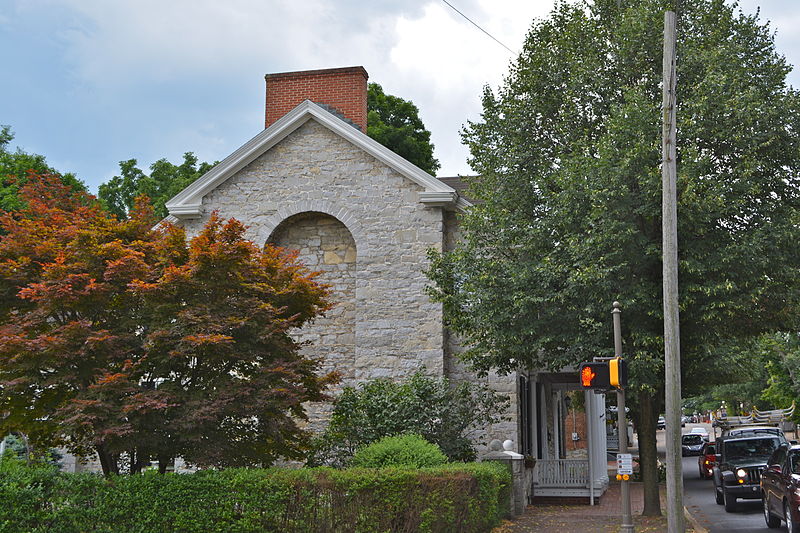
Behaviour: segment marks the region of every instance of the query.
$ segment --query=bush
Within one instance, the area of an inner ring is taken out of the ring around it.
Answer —
[[[355,467],[369,467],[376,468],[396,466],[403,466],[419,468],[439,466],[449,462],[438,446],[427,441],[419,435],[411,434],[386,437],[362,448],[354,455],[349,464]]]
[[[264,532],[317,533],[489,532],[507,511],[511,479],[506,467],[497,463],[453,464],[423,469],[397,468],[336,470],[328,468],[304,469],[237,469],[161,475],[154,473],[109,478],[88,474],[67,474],[48,467],[29,468],[18,462],[4,461],[0,469],[0,533],[81,533],[90,531],[98,533],[260,533]]]
[[[309,466],[327,465],[337,467],[344,466],[357,450],[384,437],[408,433],[418,434],[429,442],[437,444],[450,461],[470,461],[475,459],[475,452],[470,435],[476,429],[499,421],[501,412],[507,407],[508,399],[497,394],[486,386],[470,383],[453,384],[445,378],[433,379],[420,370],[411,376],[408,381],[399,383],[388,379],[378,379],[363,383],[358,388],[346,387],[336,401],[329,426],[321,437],[317,438],[308,461]]]

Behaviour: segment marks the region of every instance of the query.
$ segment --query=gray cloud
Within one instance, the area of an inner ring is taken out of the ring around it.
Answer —
[[[136,157],[145,165],[163,156],[176,161],[184,151],[195,151],[202,160],[222,159],[263,127],[263,75],[272,72],[355,65],[362,65],[388,92],[414,101],[431,133],[444,174],[468,173],[466,149],[460,144],[459,130],[468,119],[478,119],[482,85],[498,86],[514,56],[469,24],[439,0],[264,0],[145,0],[110,2],[103,0],[52,0],[45,2],[6,0],[7,7],[0,14],[0,57],[13,84],[5,84],[0,95],[0,123],[10,123],[18,135],[16,141],[27,150],[45,154],[55,167],[76,172],[94,186],[111,177],[118,160]],[[554,0],[458,0],[454,5],[512,49],[518,51],[533,17],[546,16]],[[778,48],[793,63],[799,63],[800,39],[797,32],[800,3],[788,0],[764,0],[763,18],[770,18],[777,30]],[[742,0],[743,10],[753,12],[755,0]]]

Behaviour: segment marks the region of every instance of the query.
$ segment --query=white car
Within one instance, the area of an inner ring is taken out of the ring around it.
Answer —
[[[689,434],[697,434],[701,435],[704,439],[704,440],[708,441],[709,437],[708,431],[705,428],[701,427],[694,427],[696,428],[692,428]]]

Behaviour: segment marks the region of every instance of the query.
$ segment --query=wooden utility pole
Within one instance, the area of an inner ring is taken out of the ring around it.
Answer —
[[[681,393],[678,272],[676,164],[676,12],[666,11],[664,19],[662,130],[662,217],[663,295],[665,352],[665,391],[667,494],[667,517],[669,533],[684,533],[681,437]]]

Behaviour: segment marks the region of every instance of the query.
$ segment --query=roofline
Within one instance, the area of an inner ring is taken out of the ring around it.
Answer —
[[[223,182],[312,118],[319,123],[363,150],[425,189],[420,195],[420,202],[432,207],[437,206],[450,207],[462,210],[473,205],[464,199],[452,188],[332,114],[309,100],[305,100],[270,126],[252,138],[189,186],[165,203],[168,213],[180,219],[200,217],[202,208],[202,198]]]

